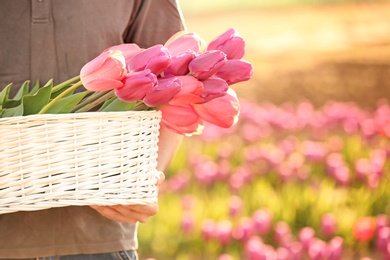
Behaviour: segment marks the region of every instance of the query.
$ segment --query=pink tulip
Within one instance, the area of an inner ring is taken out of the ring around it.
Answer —
[[[289,225],[285,222],[283,221],[279,221],[276,225],[274,229],[274,233],[275,239],[279,245],[285,246],[286,245],[291,242],[292,236],[291,230]]]
[[[171,62],[171,64],[165,69],[164,74],[166,75],[170,74],[178,76],[187,75],[189,72],[188,64],[196,57],[196,53],[192,51],[187,51],[172,57]]]
[[[130,72],[123,81],[124,82],[122,87],[116,89],[116,96],[120,99],[127,102],[135,101],[139,101],[143,100],[145,96],[152,88],[157,82],[157,77],[152,73],[148,70],[144,70],[139,72]]]
[[[128,64],[131,58],[143,50],[136,44],[132,43],[125,43],[127,44],[122,44],[113,46],[105,50],[106,51],[110,51],[117,50],[121,51],[123,56],[124,56],[126,63],[127,64]]]
[[[201,228],[201,233],[203,238],[207,240],[209,240],[215,238],[217,233],[216,224],[214,220],[210,219],[207,219],[203,221]]]
[[[168,49],[172,56],[176,56],[188,51],[199,53],[203,51],[205,45],[204,41],[198,34],[194,33],[187,33],[183,31],[182,31],[175,34],[166,42],[164,46]]]
[[[196,79],[195,77],[191,76],[177,76],[178,80],[180,80],[182,87],[179,93],[173,97],[171,101],[169,103],[172,105],[186,105],[195,103],[199,103],[204,101],[205,100],[199,96],[203,93],[204,89],[203,83]]]
[[[161,74],[168,66],[171,62],[171,58],[170,54],[166,48],[161,45],[155,45],[147,49],[143,50],[131,58],[127,64],[130,71],[139,71],[143,70],[148,69],[153,73],[157,75]]]
[[[228,84],[222,79],[214,76],[202,81],[204,87],[204,91],[201,95],[205,102],[207,102],[215,98],[219,97],[224,96],[229,88]]]
[[[277,259],[275,260],[290,260],[291,258],[291,256],[289,250],[283,247],[279,247],[276,251],[277,255]]]
[[[271,231],[273,217],[271,212],[269,210],[265,209],[258,209],[253,213],[252,218],[254,224],[254,228],[255,228],[258,234],[263,235],[267,234]]]
[[[321,221],[321,231],[324,236],[329,237],[333,236],[335,234],[336,230],[336,218],[333,214],[329,213],[324,215],[323,214]]]
[[[327,256],[327,244],[323,241],[317,238],[315,238],[310,244],[309,246],[308,253],[310,259],[313,260],[317,260],[328,259]]]
[[[330,253],[329,259],[334,260],[339,260],[343,259],[343,246],[344,242],[343,238],[337,236],[337,237],[332,238],[328,243],[328,247],[329,255]]]
[[[158,78],[158,83],[152,87],[148,93],[146,95],[143,100],[146,105],[150,107],[154,107],[163,105],[168,104],[168,103],[176,94],[180,92],[182,86],[180,80],[173,76],[168,76],[170,77]]]
[[[307,250],[309,247],[311,242],[315,237],[315,232],[313,228],[309,227],[305,227],[301,229],[298,236],[300,242],[305,250]]]
[[[243,60],[228,60],[224,66],[223,66],[216,72],[216,76],[217,76],[223,79],[230,85],[235,84],[239,82],[246,81],[250,79],[253,73],[253,69],[252,64],[248,62]]]
[[[202,104],[193,104],[194,109],[199,116],[204,120],[210,123],[224,128],[228,128],[232,126],[237,122],[239,114],[240,109],[240,105],[236,95],[235,90],[229,89],[226,95],[214,99]]]
[[[234,259],[231,255],[227,254],[223,254],[219,256],[218,256],[217,260],[234,260]]]
[[[240,59],[244,56],[245,52],[245,42],[244,40],[234,28],[231,28],[221,35],[217,37],[208,44],[207,50],[219,50],[225,53],[226,54],[228,59]]]
[[[183,232],[183,233],[188,234],[192,232],[194,228],[194,216],[189,212],[184,212],[183,216],[182,216],[180,225]]]
[[[177,106],[169,105],[163,107],[159,109],[162,113],[162,117],[161,124],[174,132],[181,134],[186,134],[188,135],[200,133],[203,129],[203,121],[190,105],[182,106]]]
[[[387,246],[390,242],[390,227],[384,227],[379,230],[376,236],[375,244],[377,249],[382,250],[380,251],[385,251]]]
[[[232,231],[232,235],[234,239],[242,241],[247,241],[251,238],[254,233],[253,223],[251,219],[246,217],[244,217],[240,219],[238,226],[235,227]]]
[[[377,229],[380,230],[382,228],[389,227],[389,217],[385,214],[381,214],[376,217],[376,219]]]
[[[241,212],[243,204],[243,203],[242,199],[238,196],[233,196],[229,198],[229,216],[233,217],[238,216]]]
[[[244,176],[238,173],[233,173],[230,177],[228,181],[229,183],[229,185],[232,191],[237,192],[245,185],[245,181]]]
[[[122,87],[123,85],[122,81],[126,74],[125,59],[120,51],[105,51],[95,58],[83,66],[80,72],[80,77],[83,84],[85,88],[91,91],[100,91],[102,92]]]
[[[226,56],[223,52],[216,50],[212,50],[214,51],[210,51],[200,54],[189,63],[189,69],[191,74],[197,78],[201,80],[207,79],[208,78],[216,73],[219,69],[225,65],[227,61]]]
[[[232,239],[232,224],[230,221],[226,220],[224,221],[218,222],[216,227],[217,229],[217,238],[222,245],[226,245],[230,243]]]
[[[184,195],[181,200],[182,209],[185,210],[189,210],[193,209],[196,202],[196,198],[192,195],[189,194],[185,195]]]
[[[254,236],[255,237],[251,237],[245,244],[245,254],[246,258],[245,259],[249,260],[266,259],[264,256],[263,252],[265,251],[265,245],[260,237]]]

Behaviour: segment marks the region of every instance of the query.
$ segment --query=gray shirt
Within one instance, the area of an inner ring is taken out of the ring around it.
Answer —
[[[184,29],[182,18],[175,0],[0,0],[0,90],[13,81],[15,88],[19,86],[27,79],[33,83],[38,79],[42,84],[52,78],[57,82],[61,82],[77,75],[84,64],[95,57],[107,47],[125,42],[134,42],[144,48],[159,43],[163,43],[176,32]],[[0,258],[20,258],[89,253],[98,253],[137,249],[136,226],[114,222],[105,218],[89,207],[65,207],[38,211],[13,213],[0,215]]]

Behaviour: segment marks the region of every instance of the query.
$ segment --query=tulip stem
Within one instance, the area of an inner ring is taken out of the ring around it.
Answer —
[[[52,88],[52,93],[53,93],[61,89],[78,80],[80,80],[80,76],[76,76],[72,78],[61,83],[57,85]]]
[[[81,83],[83,82],[79,81],[60,94],[52,100],[41,109],[38,114],[43,114],[54,104],[63,97],[70,93],[76,89],[83,84]]]
[[[87,105],[97,100],[103,96],[106,95],[107,92],[95,92],[87,98],[85,99],[80,103],[73,108],[71,112],[73,112],[77,111]]]
[[[88,103],[84,106],[80,108],[79,109],[74,111],[75,113],[86,112],[90,110],[98,105],[103,103],[105,101],[115,96],[115,92],[114,91],[110,91],[108,92],[103,92],[103,95],[97,95],[97,99],[93,100],[93,102]]]
[[[135,111],[148,110],[152,109],[145,104],[146,103],[140,102],[136,104],[133,109]]]

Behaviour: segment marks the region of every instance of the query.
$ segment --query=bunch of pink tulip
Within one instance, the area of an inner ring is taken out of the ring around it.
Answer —
[[[235,92],[230,86],[237,83],[250,79],[253,69],[249,62],[242,60],[245,52],[245,42],[235,29],[230,29],[217,37],[206,46],[203,39],[194,33],[179,32],[171,37],[164,45],[160,44],[144,49],[135,44],[123,44],[110,47],[82,68],[80,74],[81,82],[86,89],[97,92],[115,92],[116,97],[125,102],[136,102],[138,108],[147,109],[153,108],[162,111],[162,124],[174,131],[181,134],[191,134],[201,132],[205,121],[220,127],[229,128],[236,122],[239,114],[240,105]]]

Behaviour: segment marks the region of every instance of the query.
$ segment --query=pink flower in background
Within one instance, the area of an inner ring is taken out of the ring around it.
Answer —
[[[217,235],[217,227],[215,221],[211,219],[207,219],[203,221],[201,227],[201,233],[203,238],[207,240],[209,240],[215,238]]]
[[[122,87],[116,89],[115,92],[116,96],[123,101],[129,102],[134,101],[139,101],[143,100],[146,95],[157,83],[157,77],[149,70],[144,70],[137,72],[131,72],[124,78]]]
[[[226,61],[226,56],[223,52],[215,50],[214,51],[210,51],[206,52],[200,54],[190,62],[188,66],[189,68],[190,74],[199,79],[202,80],[206,79],[212,76],[222,67],[226,64],[227,60]]]
[[[328,257],[327,244],[323,241],[317,238],[316,238],[312,240],[309,246],[308,251],[309,259],[313,260],[317,260],[328,259]]]
[[[304,227],[299,231],[298,238],[304,249],[307,250],[309,247],[311,242],[315,237],[315,232],[313,228],[309,227]]]
[[[183,233],[188,234],[192,232],[194,228],[194,217],[192,213],[188,212],[184,212],[182,216],[180,226]]]
[[[242,217],[239,221],[238,225],[237,226],[233,228],[232,235],[235,240],[243,241],[244,242],[249,240],[255,232],[253,225],[253,221],[250,218],[246,217]]]
[[[219,50],[225,53],[226,53],[228,59],[240,59],[244,56],[245,52],[245,41],[240,35],[234,28],[231,28],[210,42],[207,47],[207,50]]]
[[[238,196],[231,196],[229,199],[229,216],[233,217],[238,216],[241,212],[243,206],[243,202],[241,198]]]
[[[168,77],[158,78],[157,80],[157,84],[152,87],[143,99],[143,101],[147,106],[151,107],[155,107],[167,104],[175,95],[179,93],[182,87],[182,85],[181,81],[177,78],[173,76],[166,76]]]
[[[261,235],[264,235],[269,233],[272,227],[272,223],[273,219],[272,213],[267,209],[257,209],[252,215],[252,219],[254,227],[257,233]]]
[[[343,238],[337,236],[333,238],[328,242],[328,249],[329,259],[334,260],[339,260],[343,259],[343,252],[344,242]]]
[[[216,237],[221,244],[223,245],[227,245],[231,242],[232,238],[232,232],[233,226],[231,222],[227,220],[225,220],[217,223],[216,227],[217,231],[217,233]]]
[[[336,218],[333,214],[329,213],[328,214],[324,214],[321,219],[321,231],[324,236],[329,237],[333,236],[335,234],[337,226]]]
[[[91,91],[96,91],[101,92],[110,90],[118,88],[123,86],[122,80],[123,80],[127,73],[126,68],[125,59],[120,51],[105,51],[97,57],[86,64],[82,68],[80,72],[80,77],[83,84],[85,88]]]

